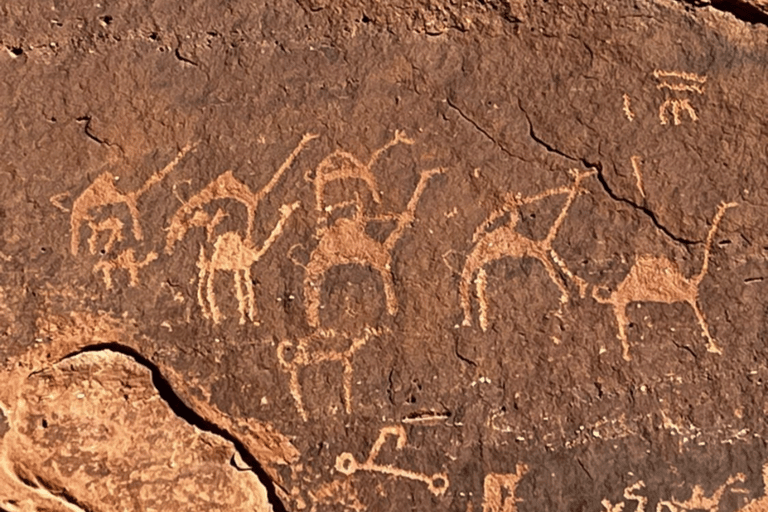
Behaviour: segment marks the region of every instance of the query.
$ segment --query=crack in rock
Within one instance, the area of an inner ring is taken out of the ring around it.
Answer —
[[[650,219],[654,226],[661,231],[671,239],[683,245],[692,245],[703,244],[705,240],[694,240],[683,237],[674,233],[661,222],[655,212],[646,206],[636,203],[630,199],[621,196],[614,191],[608,183],[605,176],[604,167],[601,162],[591,162],[587,159],[582,157],[575,157],[564,152],[558,149],[542,139],[536,133],[531,119],[527,112],[522,105],[522,101],[518,97],[518,104],[527,121],[529,129],[529,134],[532,140],[543,147],[549,153],[554,154],[579,164],[589,169],[595,169],[597,172],[597,179],[605,193],[614,201],[625,204],[640,212]]]
[[[746,23],[768,26],[768,3],[763,7],[750,0],[678,0],[686,4],[691,5],[697,8],[707,7],[711,7],[716,10],[733,15],[737,19]]]

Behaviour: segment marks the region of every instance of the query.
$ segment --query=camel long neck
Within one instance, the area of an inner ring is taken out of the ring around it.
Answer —
[[[578,193],[578,189],[575,187],[569,192],[565,203],[560,213],[554,222],[544,242],[548,244],[553,241],[566,217],[569,209]]]
[[[722,205],[718,210],[713,220],[705,242],[703,262],[702,263],[702,267],[698,275],[696,276],[695,281],[697,284],[701,282],[708,271],[709,260],[712,244],[720,222],[726,210]]]
[[[415,210],[430,178],[435,175],[436,171],[429,171],[422,174],[412,196],[407,205],[406,209],[397,216],[397,224],[395,228],[386,239],[385,245],[388,249],[392,248],[402,235],[405,229],[411,225],[414,219]]]

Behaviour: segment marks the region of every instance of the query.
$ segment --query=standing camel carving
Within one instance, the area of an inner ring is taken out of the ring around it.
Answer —
[[[396,313],[398,305],[391,268],[392,258],[392,250],[407,228],[411,226],[414,220],[414,212],[430,178],[444,171],[439,168],[422,172],[418,183],[405,209],[401,213],[378,217],[372,217],[364,214],[359,196],[354,202],[355,210],[354,218],[340,218],[330,226],[321,224],[317,233],[319,243],[310,255],[309,261],[305,268],[304,295],[307,305],[308,324],[316,328],[319,324],[320,292],[325,273],[333,267],[348,264],[366,265],[379,273],[383,282],[387,311],[391,316]],[[383,242],[379,242],[366,233],[366,227],[368,223],[377,220],[394,220],[396,224],[394,229]],[[346,206],[351,203],[342,203],[336,207]]]
[[[593,288],[593,296],[599,303],[612,305],[618,326],[618,336],[622,344],[622,355],[625,360],[630,360],[628,339],[625,330],[628,320],[625,310],[629,303],[642,301],[671,304],[678,302],[687,302],[693,309],[703,334],[707,340],[707,351],[715,353],[723,353],[711,336],[704,316],[698,305],[698,299],[700,283],[707,274],[712,243],[719,224],[727,209],[735,207],[737,203],[720,203],[707,236],[704,249],[704,257],[700,273],[688,279],[681,273],[676,264],[665,257],[643,255],[638,257],[625,278],[607,298],[600,296],[600,291],[608,291],[603,287]]]
[[[574,181],[570,187],[560,187],[547,190],[539,194],[523,198],[518,194],[507,194],[502,208],[492,213],[475,231],[473,238],[474,246],[466,260],[461,276],[460,291],[461,304],[464,316],[463,325],[467,326],[471,325],[470,287],[473,277],[477,272],[477,277],[474,281],[479,308],[479,320],[482,331],[486,331],[488,326],[487,280],[486,265],[506,257],[522,258],[526,257],[535,258],[542,263],[550,278],[560,290],[560,303],[566,303],[569,297],[568,290],[558,274],[553,262],[568,276],[576,281],[583,291],[583,282],[569,271],[562,260],[552,248],[552,244],[575,198],[581,190],[580,185],[582,180],[594,174],[594,171],[580,173],[575,170],[571,170]],[[537,202],[554,195],[567,195],[566,200],[545,238],[541,240],[535,240],[519,233],[516,229],[521,217],[520,208],[525,205]],[[509,220],[493,230],[487,230],[504,215],[509,215]]]
[[[250,267],[262,257],[280,235],[287,220],[301,204],[297,202],[292,204],[285,204],[280,209],[280,219],[260,249],[256,249],[251,239],[243,239],[237,232],[227,232],[218,237],[214,245],[214,250],[209,260],[206,256],[205,248],[201,245],[199,259],[197,265],[199,269],[198,292],[198,300],[205,317],[211,319],[216,323],[220,322],[222,315],[216,303],[214,283],[216,271],[232,271],[234,284],[240,316],[240,324],[244,324],[247,316],[251,321],[255,321],[255,300],[250,271]],[[246,286],[243,294],[243,282]]]
[[[123,223],[118,219],[113,217],[99,223],[92,217],[92,212],[99,208],[111,205],[123,204],[127,207],[131,220],[131,227],[133,235],[136,240],[143,240],[143,234],[139,220],[138,199],[153,186],[161,181],[166,177],[193,146],[188,145],[179,151],[175,159],[158,172],[154,174],[137,190],[127,193],[120,192],[115,185],[116,178],[109,172],[101,173],[82,193],[73,203],[70,220],[71,228],[71,255],[77,255],[80,243],[80,228],[86,222],[91,229],[91,235],[89,239],[89,246],[91,253],[95,253],[97,239],[100,232],[109,232],[109,237],[105,250],[110,250],[115,242],[122,240],[122,233]]]
[[[212,219],[202,208],[215,200],[228,199],[236,200],[246,207],[247,215],[247,225],[245,239],[251,239],[253,234],[256,209],[263,198],[272,191],[282,176],[288,169],[307,143],[319,136],[312,134],[305,134],[297,146],[274,174],[268,183],[261,189],[255,193],[245,184],[240,181],[233,175],[231,170],[223,173],[180,207],[173,216],[167,233],[165,250],[166,254],[172,254],[176,243],[182,239],[190,228],[205,226],[209,231],[209,238],[211,227],[220,221],[224,214],[218,211]]]

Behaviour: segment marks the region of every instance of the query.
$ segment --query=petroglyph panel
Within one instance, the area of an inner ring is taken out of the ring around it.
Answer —
[[[212,3],[58,2],[47,4],[8,0],[0,17],[0,127],[0,510],[194,510],[519,512],[549,510],[611,512],[754,511],[766,508],[768,341],[768,198],[766,12],[756,1],[618,0],[605,5],[574,0],[434,2],[317,0]]]

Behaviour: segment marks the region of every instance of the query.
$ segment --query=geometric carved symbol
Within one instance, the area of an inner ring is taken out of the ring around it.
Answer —
[[[645,512],[645,507],[647,506],[648,498],[644,496],[633,494],[636,491],[645,487],[644,481],[639,481],[624,490],[624,497],[626,501],[633,501],[637,502],[635,512]],[[609,500],[605,499],[601,503],[604,508],[603,512],[623,512],[625,505],[624,501],[617,504],[612,504]]]
[[[665,89],[676,92],[688,92],[702,95],[706,78],[692,73],[655,70],[653,73],[654,77],[662,83],[657,84],[658,89]],[[663,102],[659,109],[659,118],[662,125],[669,124],[668,110],[672,113],[674,125],[680,125],[682,121],[682,114],[686,112],[693,121],[698,121],[698,117],[688,98],[669,98]]]
[[[310,326],[315,327],[319,326],[320,291],[326,272],[337,266],[351,264],[368,266],[379,273],[383,282],[387,311],[391,316],[396,313],[398,304],[394,289],[393,277],[391,272],[392,250],[407,228],[411,226],[414,220],[414,212],[430,178],[444,171],[439,168],[422,172],[415,190],[405,209],[401,212],[383,217],[374,217],[364,214],[359,195],[350,203],[344,203],[340,206],[352,204],[356,207],[354,216],[350,218],[343,217],[338,219],[330,226],[321,222],[316,234],[319,243],[310,254],[309,261],[305,267],[304,296],[307,306],[307,320]],[[366,229],[368,223],[377,220],[395,220],[396,226],[382,243],[367,234]],[[333,211],[333,207],[326,207],[325,210]]]
[[[213,253],[210,258],[206,259],[205,248],[201,246],[197,265],[199,269],[198,290],[198,302],[202,309],[204,317],[212,319],[217,324],[223,317],[216,303],[216,297],[214,284],[217,271],[233,271],[233,278],[240,316],[240,324],[246,323],[246,313],[249,320],[255,321],[255,300],[250,271],[250,267],[260,259],[282,233],[285,222],[300,205],[296,203],[282,205],[280,209],[281,216],[269,236],[260,249],[256,249],[251,239],[243,239],[239,233],[233,232],[224,233],[215,241]],[[243,293],[242,284],[245,283],[246,293]]]
[[[358,471],[366,471],[380,473],[395,477],[408,479],[425,483],[432,494],[436,496],[443,495],[449,486],[448,476],[444,473],[439,473],[428,475],[398,468],[391,465],[383,465],[375,463],[375,459],[378,455],[388,436],[393,436],[397,438],[396,447],[397,451],[403,449],[407,442],[406,430],[400,425],[383,427],[366,461],[361,463],[357,462],[352,454],[345,452],[337,457],[335,466],[336,470],[346,475],[351,475]],[[509,509],[514,512],[514,509]]]
[[[630,360],[629,345],[625,329],[627,323],[626,308],[630,303],[643,301],[670,304],[682,301],[691,304],[703,333],[707,340],[707,351],[720,354],[722,352],[710,335],[706,320],[698,305],[699,287],[708,270],[710,252],[715,233],[724,214],[727,209],[737,206],[737,203],[721,203],[718,207],[706,239],[702,267],[698,275],[688,278],[683,275],[674,263],[665,257],[649,256],[638,256],[626,277],[607,298],[601,297],[597,291],[608,291],[604,286],[593,288],[593,298],[600,303],[612,305],[618,326],[618,336],[622,344],[622,355],[625,360]]]
[[[277,348],[277,356],[280,363],[290,374],[290,390],[295,402],[297,409],[304,422],[309,418],[303,402],[303,396],[299,379],[299,371],[305,367],[326,362],[340,362],[343,368],[344,408],[347,414],[351,414],[352,404],[352,392],[353,370],[352,359],[355,353],[373,336],[379,336],[382,331],[366,328],[362,337],[354,338],[347,336],[342,337],[352,340],[348,349],[342,351],[326,350],[313,350],[309,345],[313,343],[315,335],[325,340],[339,336],[334,330],[318,330],[313,336],[300,339],[296,345],[286,340],[280,342]],[[291,357],[287,357],[287,353],[291,348],[296,349]]]
[[[707,497],[701,487],[695,484],[691,492],[691,497],[684,501],[679,501],[675,499],[667,500],[660,500],[657,506],[657,512],[691,512],[697,510],[708,510],[715,511],[719,509],[719,505],[722,497],[727,488],[737,482],[743,483],[745,480],[745,475],[739,472],[735,477],[730,477],[724,484],[715,490],[711,496]],[[746,492],[746,489],[738,488],[732,488],[731,491],[739,493]]]
[[[475,231],[473,238],[474,246],[467,257],[461,276],[460,290],[461,304],[464,316],[463,325],[471,326],[470,284],[475,273],[476,294],[480,309],[479,318],[481,329],[485,331],[488,325],[488,307],[486,294],[487,276],[484,266],[506,257],[521,258],[528,257],[537,259],[542,263],[550,278],[560,291],[560,304],[567,303],[569,296],[567,288],[561,281],[552,261],[570,278],[576,281],[583,292],[583,282],[569,271],[562,260],[552,248],[552,244],[575,198],[582,190],[580,186],[582,180],[594,174],[594,171],[581,173],[576,170],[570,170],[574,183],[569,187],[560,187],[547,190],[539,194],[523,198],[518,194],[506,194],[503,207],[492,213]],[[519,233],[516,229],[521,217],[520,207],[554,195],[568,195],[565,202],[545,238],[541,240],[534,240]],[[510,219],[489,232],[490,227],[506,214]]]
[[[509,474],[491,473],[485,476],[484,484],[483,512],[517,512],[517,502],[523,501],[515,496],[516,489],[520,481],[526,473],[528,469],[526,465],[522,464],[517,464],[515,474]]]

